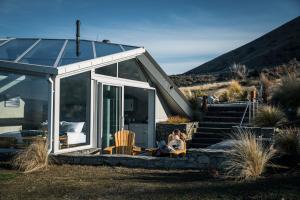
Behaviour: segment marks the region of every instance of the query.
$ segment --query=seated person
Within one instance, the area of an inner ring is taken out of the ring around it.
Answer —
[[[184,148],[184,141],[180,139],[181,138],[177,135],[175,135],[173,139],[170,141],[169,140],[168,146],[174,150],[183,150]]]
[[[172,134],[170,134],[168,139],[169,141],[167,145],[165,142],[165,141],[158,142],[158,148],[156,152],[155,153],[156,156],[169,156],[170,154],[171,153],[177,150],[183,150],[184,148],[184,146],[185,134],[182,133],[178,130],[174,130]]]
[[[179,129],[175,129],[168,137],[168,142],[171,142],[169,141],[174,140],[174,138],[176,135],[180,137],[179,138],[183,141],[186,141],[186,136],[187,138],[186,134],[182,133]]]

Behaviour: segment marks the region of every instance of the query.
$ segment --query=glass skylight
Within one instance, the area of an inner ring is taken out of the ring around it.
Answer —
[[[0,45],[7,41],[8,40],[0,40]]]
[[[108,43],[105,43],[95,42],[96,53],[97,57],[107,56],[107,55],[123,52],[123,51],[120,46],[120,45]]]
[[[0,60],[14,61],[15,60],[25,51],[38,40],[34,39],[14,39],[1,46],[0,47]]]
[[[94,59],[96,57],[101,57],[110,55],[138,48],[133,46],[114,44],[115,43],[94,42],[95,46],[93,48],[93,41],[85,40],[80,40],[80,53],[78,57],[76,54],[76,41],[72,39],[40,39],[38,42],[38,39],[27,39],[20,38],[16,39],[12,39],[6,43],[7,39],[0,39],[0,60],[13,61],[18,62],[16,63],[32,64],[48,66],[62,66],[86,60]],[[64,45],[67,40],[66,46]]]
[[[66,40],[51,40],[45,39],[47,40],[42,40],[31,50],[20,60],[20,62],[25,63],[36,64],[40,65],[53,66],[63,45],[65,41]]]
[[[76,51],[76,41],[74,40],[69,40],[64,51],[58,66],[65,65],[82,61],[92,59],[94,58],[93,51],[92,42],[90,41],[80,41],[80,53],[78,57],[77,58]]]
[[[136,49],[139,47],[125,45],[122,45],[122,46],[125,50],[126,51]]]

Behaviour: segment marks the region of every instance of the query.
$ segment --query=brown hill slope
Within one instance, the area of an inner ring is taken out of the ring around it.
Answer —
[[[294,58],[300,61],[300,16],[283,25],[253,41],[222,55],[191,70],[183,74],[198,74],[217,73],[229,71],[229,68],[234,62],[237,63],[245,64],[249,70],[260,70],[264,68],[271,68],[276,66],[281,65],[286,63]]]

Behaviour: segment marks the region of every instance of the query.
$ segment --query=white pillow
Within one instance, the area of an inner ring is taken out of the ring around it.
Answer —
[[[82,130],[85,123],[86,122],[61,122],[61,130],[59,131],[64,132],[73,132],[80,133]]]

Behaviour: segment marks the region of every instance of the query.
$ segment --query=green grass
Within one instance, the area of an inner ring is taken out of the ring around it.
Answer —
[[[0,170],[0,182],[3,181],[8,181],[13,179],[18,175],[15,173],[11,173],[1,172]]]

